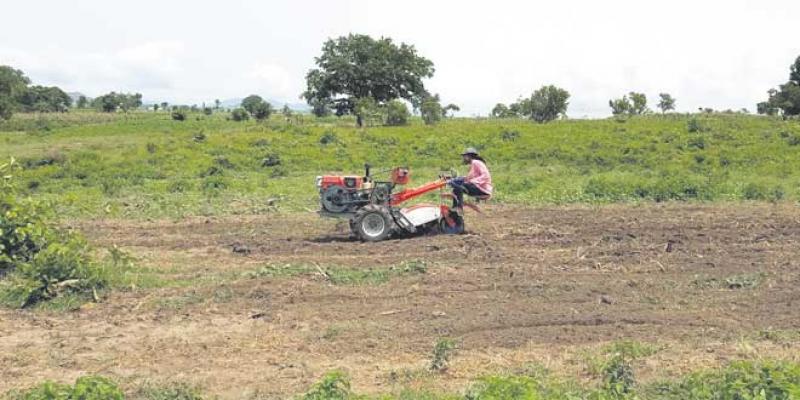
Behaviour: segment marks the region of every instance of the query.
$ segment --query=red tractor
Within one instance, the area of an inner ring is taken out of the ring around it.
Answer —
[[[316,185],[319,190],[321,207],[320,216],[348,219],[352,233],[364,241],[381,241],[393,236],[409,235],[436,231],[449,234],[456,234],[464,232],[464,222],[463,217],[444,204],[418,204],[407,207],[399,206],[404,202],[435,190],[444,190],[450,178],[442,175],[436,180],[415,188],[405,188],[396,192],[397,187],[406,185],[410,179],[409,169],[400,167],[392,169],[389,180],[383,181],[374,180],[370,173],[370,167],[367,163],[364,176],[340,176],[336,175],[320,176],[316,177]],[[441,198],[447,198],[447,194],[442,193]]]

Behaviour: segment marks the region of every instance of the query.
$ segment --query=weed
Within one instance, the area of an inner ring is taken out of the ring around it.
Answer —
[[[322,381],[316,384],[306,393],[300,398],[303,400],[347,400],[351,398],[351,388],[349,379],[342,371],[331,371],[323,377]]]
[[[450,361],[454,354],[457,348],[456,343],[453,339],[445,337],[438,339],[434,347],[429,370],[440,373],[445,371],[448,369]]]
[[[77,379],[74,385],[69,385],[50,382],[45,382],[37,386],[24,391],[13,391],[4,396],[9,400],[120,400],[124,399],[124,394],[114,382],[107,378],[96,376],[86,376]]]

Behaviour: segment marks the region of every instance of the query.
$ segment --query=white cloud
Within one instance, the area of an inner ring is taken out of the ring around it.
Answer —
[[[293,82],[292,78],[285,68],[277,64],[270,62],[262,62],[254,65],[250,68],[246,75],[254,91],[265,94],[267,96],[282,100],[296,97],[300,90],[297,84]]]
[[[191,103],[257,94],[279,101],[295,102],[305,86],[304,78],[325,39],[354,32],[387,37],[415,45],[420,53],[435,62],[437,73],[426,84],[446,101],[461,105],[463,115],[486,114],[496,102],[511,102],[545,84],[556,84],[572,92],[569,116],[608,116],[608,100],[633,90],[645,92],[653,104],[659,92],[669,92],[677,98],[679,110],[694,110],[698,107],[752,108],[765,97],[766,90],[786,80],[789,65],[800,53],[797,29],[800,1],[774,0],[768,4],[752,0],[617,0],[602,2],[594,0],[531,1],[513,0],[408,0],[398,3],[363,0],[311,0],[304,2],[266,2],[242,0],[220,7],[218,2],[199,0],[191,3],[191,14],[184,3],[152,0],[108,5],[100,0],[65,2],[33,0],[8,3],[4,9],[9,15],[40,15],[44,29],[30,30],[26,18],[4,19],[0,27],[0,61],[24,70],[36,83],[56,85],[94,95],[113,90],[140,91],[146,98]]]

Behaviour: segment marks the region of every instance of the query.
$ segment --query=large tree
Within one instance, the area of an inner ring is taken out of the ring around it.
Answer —
[[[798,56],[794,63],[790,67],[790,74],[788,82],[779,86],[779,90],[771,89],[768,92],[768,100],[757,104],[757,109],[760,114],[766,114],[771,115],[782,114],[786,117],[800,115],[800,56]]]
[[[58,87],[30,86],[18,98],[19,103],[25,112],[65,112],[72,105],[72,101],[71,97]]]
[[[666,113],[668,111],[674,110],[676,101],[670,94],[666,93],[659,93],[660,100],[658,104],[658,108],[662,110],[662,113]]]
[[[568,107],[569,92],[565,90],[552,85],[542,87],[534,92],[531,97],[520,102],[520,106],[523,115],[540,123],[545,123],[556,119],[562,116],[566,116],[566,112]]]
[[[405,99],[415,104],[428,95],[421,80],[432,77],[434,71],[433,62],[419,55],[414,47],[404,43],[396,44],[389,38],[374,39],[366,35],[351,34],[335,39],[330,39],[324,43],[321,56],[314,59],[317,66],[306,74],[307,89],[302,95],[310,105],[316,108],[323,104],[335,110],[338,116],[353,113],[359,99],[370,98],[380,105],[399,98]],[[362,119],[358,118],[358,125],[362,125]]]
[[[22,71],[13,68],[9,66],[0,65],[0,119],[6,119],[10,118],[17,104],[17,99],[26,89],[30,81]]]

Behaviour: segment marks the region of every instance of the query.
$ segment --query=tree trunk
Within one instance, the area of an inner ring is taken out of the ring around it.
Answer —
[[[362,126],[363,128],[363,120],[361,115],[357,115],[357,127],[361,128]]]

